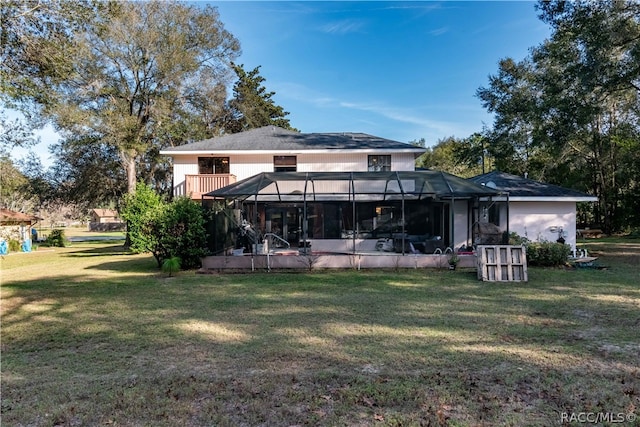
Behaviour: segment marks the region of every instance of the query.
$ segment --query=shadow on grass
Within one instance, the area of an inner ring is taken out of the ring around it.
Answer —
[[[40,413],[56,413],[68,424],[103,424],[114,420],[132,424],[292,425],[302,419],[316,425],[374,424],[382,419],[395,424],[431,424],[544,425],[559,424],[559,412],[598,410],[619,412],[638,402],[636,390],[640,390],[636,345],[638,288],[608,272],[589,274],[574,271],[531,269],[530,283],[485,283],[477,281],[474,273],[424,270],[343,272],[328,271],[297,274],[180,275],[169,280],[143,275],[127,261],[105,262],[91,268],[118,271],[117,275],[97,281],[75,276],[8,286],[9,294],[3,300],[3,357],[3,401],[8,400],[10,409],[2,415],[8,421],[35,422]]]
[[[123,244],[104,244],[102,243],[98,246],[92,246],[86,249],[80,249],[69,252],[64,256],[71,257],[82,257],[97,256],[120,255],[133,255],[133,253],[126,249]]]

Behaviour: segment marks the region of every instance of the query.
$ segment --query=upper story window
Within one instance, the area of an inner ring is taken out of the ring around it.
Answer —
[[[274,162],[274,172],[297,172],[297,161],[296,156],[274,156],[273,160]]]
[[[381,171],[391,171],[391,155],[368,155],[368,171],[378,172]]]
[[[229,157],[198,157],[198,166],[199,174],[230,174],[229,165]]]

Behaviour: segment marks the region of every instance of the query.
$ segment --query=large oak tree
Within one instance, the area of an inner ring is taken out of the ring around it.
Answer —
[[[225,107],[226,89],[232,75],[231,63],[240,53],[239,43],[224,27],[215,8],[194,4],[170,2],[100,2],[58,0],[46,3],[15,1],[3,2],[0,6],[2,57],[0,90],[4,104],[51,120],[64,137],[77,141],[98,141],[114,149],[127,177],[127,190],[132,193],[142,172],[146,172],[148,179],[152,179],[159,147],[181,144],[216,134],[217,119]]]

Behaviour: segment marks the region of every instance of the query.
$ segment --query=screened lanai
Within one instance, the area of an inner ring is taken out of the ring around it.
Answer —
[[[353,252],[360,250],[380,250],[380,242],[385,239],[393,240],[386,248],[393,247],[393,252],[432,253],[434,249],[472,243],[470,227],[477,218],[478,201],[498,195],[498,191],[440,171],[425,170],[419,171],[369,172],[284,172],[262,173],[206,194],[202,197],[205,206],[215,200],[224,202],[235,211],[235,222],[249,224],[256,236],[255,241],[262,241],[265,236],[275,245],[285,242],[290,247],[307,247],[313,244],[317,249]]]

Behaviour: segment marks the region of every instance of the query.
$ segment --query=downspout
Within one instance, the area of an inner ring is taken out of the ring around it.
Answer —
[[[255,194],[254,199],[254,219],[253,223],[255,227],[254,234],[254,243],[252,244],[251,257],[251,265],[252,271],[255,271],[255,264],[254,257],[257,253],[258,237],[257,239],[258,233],[258,194]]]
[[[452,192],[451,202],[452,206],[451,211],[451,248],[454,253],[455,253],[455,197]]]
[[[477,195],[473,200],[475,201],[471,203],[467,202],[467,226],[466,241],[465,246],[468,247],[471,240],[470,230],[472,229],[474,221],[473,214],[474,216],[473,210],[473,206],[478,198],[477,199]]]

